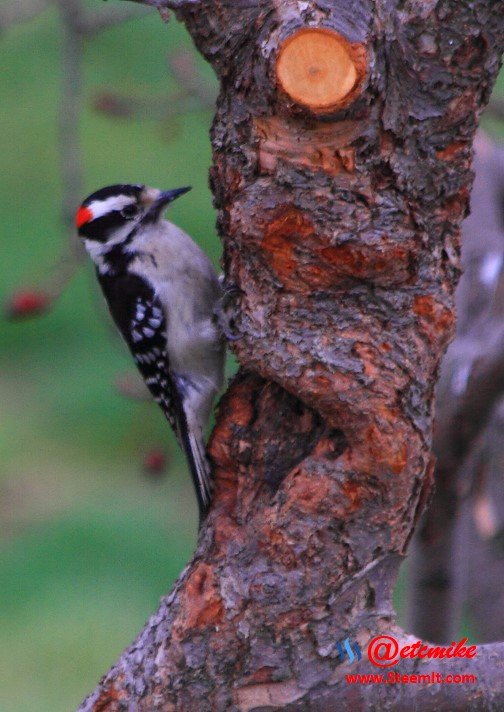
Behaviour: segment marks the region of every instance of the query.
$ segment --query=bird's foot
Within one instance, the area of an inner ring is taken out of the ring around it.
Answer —
[[[237,332],[236,316],[237,312],[236,304],[236,300],[241,291],[233,285],[223,285],[223,292],[222,296],[217,303],[214,312],[214,317],[217,325],[227,340],[233,342],[242,338],[242,334]],[[223,284],[223,279],[220,283]]]

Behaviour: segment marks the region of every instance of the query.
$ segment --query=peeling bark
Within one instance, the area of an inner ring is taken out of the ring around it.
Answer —
[[[215,501],[200,536],[196,555],[144,630],[80,710],[260,710],[408,709],[413,693],[404,686],[392,692],[347,685],[334,645],[349,635],[364,647],[372,635],[395,629],[391,598],[396,573],[430,489],[432,473],[431,442],[433,391],[439,363],[454,330],[454,290],[459,274],[459,231],[471,185],[471,146],[480,111],[487,102],[503,49],[504,4],[483,0],[316,2],[249,0],[229,3],[184,0],[150,4],[175,10],[222,81],[212,135],[214,161],[211,176],[223,244],[226,277],[236,309],[237,340],[232,344],[242,368],[222,401],[210,446],[216,477]],[[305,27],[322,27],[365,50],[367,72],[347,107],[322,116],[278,87],[276,67],[278,48]],[[495,680],[493,691],[485,684],[453,692],[449,685],[416,694],[435,698],[438,709],[495,709],[493,694],[503,695]],[[498,648],[482,652],[482,665],[497,659]]]

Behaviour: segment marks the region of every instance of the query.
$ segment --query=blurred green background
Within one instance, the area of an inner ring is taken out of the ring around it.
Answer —
[[[0,712],[61,712],[74,709],[142,627],[191,554],[196,538],[197,512],[186,467],[161,414],[152,403],[128,401],[112,387],[118,373],[132,369],[130,358],[114,333],[102,307],[90,264],[84,265],[47,316],[15,324],[0,320],[0,396],[1,400],[0,463]],[[105,88],[141,96],[163,96],[176,87],[165,62],[167,52],[192,45],[182,26],[173,21],[166,27],[154,12],[104,32],[86,43],[84,107],[81,124],[86,194],[106,184],[126,181],[141,182],[164,188],[193,185],[193,193],[174,204],[170,217],[186,229],[218,264],[220,250],[208,186],[210,110],[193,112],[174,122],[111,119],[91,109],[93,92]],[[55,10],[48,10],[33,20],[2,33],[2,105],[0,210],[2,229],[1,291],[4,298],[20,287],[40,282],[53,270],[69,238],[60,221],[61,181],[58,168],[57,125],[61,80],[59,20]],[[167,476],[157,482],[142,475],[141,460],[147,448],[166,443],[170,454]],[[208,84],[215,83],[210,70],[200,58],[197,65]],[[101,12],[101,3],[89,2],[87,6]],[[396,594],[401,609],[403,585]]]
[[[14,324],[0,319],[0,395],[1,401],[0,464],[0,712],[55,712],[73,710],[139,631],[192,553],[196,537],[197,513],[189,476],[162,414],[153,403],[129,401],[113,388],[117,373],[132,370],[130,357],[114,334],[103,307],[91,266],[85,263],[48,315]],[[85,45],[85,100],[81,128],[85,174],[84,196],[98,187],[115,182],[142,182],[164,188],[193,185],[191,195],[175,204],[170,217],[185,228],[218,262],[220,249],[208,185],[210,110],[189,114],[176,124],[112,119],[91,109],[93,92],[103,88],[145,96],[162,96],[175,86],[166,61],[167,51],[192,44],[182,26],[173,21],[166,27],[155,12],[103,32]],[[57,13],[50,9],[31,22],[10,28],[2,37],[2,103],[0,212],[2,223],[1,295],[3,299],[22,286],[39,284],[55,268],[69,238],[60,221],[61,185],[58,167],[57,125],[60,91],[60,28]],[[149,447],[167,444],[170,455],[166,478],[150,481],[142,472],[142,457]],[[199,66],[209,83],[215,81],[202,59]],[[97,13],[106,6],[94,1]]]

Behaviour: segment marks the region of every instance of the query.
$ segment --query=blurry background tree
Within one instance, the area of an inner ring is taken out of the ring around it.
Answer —
[[[43,313],[45,318],[16,324],[1,323],[0,389],[4,410],[0,452],[0,515],[2,519],[0,561],[0,709],[60,711],[74,708],[140,627],[187,560],[195,542],[196,514],[189,482],[177,446],[170,447],[169,481],[153,487],[139,476],[141,459],[151,472],[163,469],[163,443],[172,441],[161,415],[147,402],[133,403],[119,396],[143,393],[124,350],[112,333],[87,268],[68,284],[83,256],[71,225],[74,209],[84,195],[109,181],[140,181],[163,187],[192,184],[191,207],[174,205],[173,215],[218,262],[220,247],[213,230],[214,220],[207,180],[210,152],[208,133],[216,84],[211,71],[193,50],[183,27],[174,22],[166,33],[156,14],[135,6],[98,6],[96,2],[25,0],[0,5],[4,66],[1,209],[3,232],[2,281],[9,319]],[[464,239],[466,274],[459,287],[459,333],[447,356],[439,393],[437,494],[420,534],[410,576],[412,630],[434,640],[450,639],[461,623],[461,612],[465,609],[464,630],[482,641],[502,638],[503,554],[502,450],[503,408],[501,399],[502,323],[500,304],[504,242],[504,152],[482,135],[479,142],[472,218],[466,221]],[[396,598],[401,611],[403,594],[401,585]],[[441,615],[432,617],[434,603]]]
[[[475,145],[475,180],[472,191],[471,214],[463,224],[462,252],[464,273],[457,290],[457,334],[445,356],[438,386],[434,449],[437,459],[435,474],[436,487],[431,504],[418,530],[410,566],[410,628],[425,639],[448,643],[456,636],[464,613],[476,640],[483,643],[504,639],[504,489],[503,484],[504,400],[504,148],[480,132]],[[489,118],[500,116],[500,105],[497,101],[487,109]]]

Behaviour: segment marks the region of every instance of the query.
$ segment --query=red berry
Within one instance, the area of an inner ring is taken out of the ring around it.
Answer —
[[[51,303],[52,299],[48,294],[41,292],[23,290],[12,295],[6,306],[6,314],[8,318],[13,319],[25,318],[41,314],[47,310]]]
[[[149,474],[160,474],[164,472],[166,465],[166,456],[164,452],[160,449],[152,449],[146,453],[144,458],[143,467],[144,471]]]

